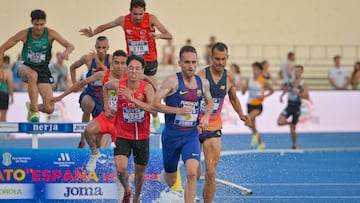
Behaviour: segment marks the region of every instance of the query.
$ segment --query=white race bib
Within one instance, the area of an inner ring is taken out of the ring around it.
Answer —
[[[35,64],[40,64],[45,62],[46,58],[46,52],[33,52],[32,50],[28,50],[27,57],[28,61]]]
[[[128,44],[131,56],[132,55],[144,55],[149,53],[149,49],[148,42],[146,41],[129,41]]]
[[[133,109],[125,108],[123,109],[123,113],[124,121],[127,123],[139,123],[144,121],[145,113],[146,112],[142,109],[138,108]]]

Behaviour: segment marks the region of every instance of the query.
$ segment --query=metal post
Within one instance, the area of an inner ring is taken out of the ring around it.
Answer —
[[[38,134],[32,134],[32,149],[38,149]]]

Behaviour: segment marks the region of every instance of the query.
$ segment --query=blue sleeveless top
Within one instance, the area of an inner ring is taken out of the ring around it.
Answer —
[[[97,100],[96,102],[101,104],[102,102],[102,85],[103,87],[102,81],[94,81],[96,82],[89,83],[87,86],[84,91],[86,94],[91,96],[92,98]],[[95,59],[92,59],[90,67],[86,75],[86,78],[90,77],[99,71],[103,71],[101,70],[103,69],[97,68],[97,63],[96,65]],[[105,57],[105,60],[104,65],[109,68],[110,68],[109,59],[108,61],[109,56],[108,53]]]
[[[203,97],[202,83],[200,77],[196,75],[195,76],[197,83],[197,89],[190,89],[185,86],[181,73],[177,73],[178,83],[178,87],[177,91],[173,94],[165,98],[165,102],[167,106],[180,107],[188,106],[194,108],[191,114],[187,116],[175,114],[165,114],[165,127],[164,132],[169,135],[176,136],[182,135],[184,134],[178,131],[185,131],[190,133],[197,132],[198,117],[200,110],[200,104]]]

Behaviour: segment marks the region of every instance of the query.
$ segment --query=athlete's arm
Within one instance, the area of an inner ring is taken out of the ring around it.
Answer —
[[[176,75],[171,75],[165,79],[163,83],[155,95],[152,104],[152,110],[155,111],[164,113],[169,114],[175,114],[188,115],[192,112],[192,108],[190,107],[185,107],[181,108],[168,106],[162,104],[161,100],[165,98],[167,96],[171,95],[175,93],[178,85],[178,80]]]
[[[109,99],[110,98],[109,91],[112,90],[117,90],[118,88],[119,81],[118,79],[114,79],[105,83],[103,89],[103,98],[104,108],[105,114],[107,118],[113,118],[115,116],[116,112],[117,111],[115,111],[109,107],[110,102]]]
[[[121,86],[119,87],[118,91],[119,95],[123,95],[124,96],[139,107],[144,110],[150,113],[156,113],[152,110],[151,105],[151,103],[153,99],[154,95],[154,91],[151,85],[149,84],[147,84],[144,89],[144,93],[146,96],[147,101],[145,102],[142,101],[137,99],[138,98],[134,98],[128,88]]]
[[[103,78],[105,74],[105,71],[100,71],[95,74],[89,77],[84,80],[79,81],[77,82],[65,91],[65,92],[58,96],[53,99],[56,102],[61,101],[64,97],[73,92],[77,91],[81,88],[82,88],[86,85],[92,82],[99,81],[101,81]]]
[[[143,75],[142,77],[142,81],[143,80],[147,82],[151,85],[154,90],[155,93],[158,89],[158,88],[155,84],[147,75]]]
[[[242,94],[245,94],[248,89],[249,78],[247,78],[245,83],[242,88]]]
[[[25,42],[27,37],[28,29],[26,29],[17,33],[6,41],[2,46],[1,44],[0,51],[0,66],[4,65],[3,64],[3,59],[5,51],[16,45],[19,41],[21,41]],[[3,70],[0,67],[0,80],[3,80],[4,78]]]
[[[288,89],[287,85],[283,87],[282,90],[283,90],[281,95],[280,96],[280,103],[284,102],[283,101],[283,96],[287,93]]]
[[[205,112],[204,116],[200,119],[198,126],[203,130],[208,126],[209,119],[213,109],[213,102],[212,97],[210,91],[210,86],[208,80],[204,78],[201,78],[203,87],[203,95],[206,106],[205,107]]]
[[[228,93],[229,98],[230,102],[231,103],[233,108],[237,113],[240,119],[244,121],[245,121],[245,125],[250,125],[251,120],[248,116],[243,114],[242,108],[239,100],[237,96],[236,89],[235,79],[233,76],[229,75],[228,76],[228,84],[230,87]]]
[[[304,99],[308,99],[310,98],[309,96],[308,85],[305,83],[304,82],[302,89],[302,91],[298,92],[300,91],[296,91],[295,94],[300,97]]]
[[[116,19],[110,22],[100,25],[93,30],[92,29],[91,27],[81,29],[79,32],[83,35],[89,37],[91,37],[100,33],[108,29],[110,29],[117,26],[123,26],[124,20],[124,16],[121,16]]]
[[[14,100],[13,94],[14,90],[13,81],[13,76],[12,72],[10,68],[8,68],[4,70],[4,75],[5,79],[7,82],[8,85],[9,103],[13,104]]]
[[[264,98],[269,96],[273,94],[274,92],[274,90],[272,86],[269,82],[270,81],[265,80],[264,84],[266,89],[268,90],[267,94],[264,95]]]
[[[160,31],[160,34],[158,34],[152,33],[152,36],[158,39],[165,39],[170,40],[172,39],[172,35],[171,34],[166,28],[158,19],[155,15],[150,14],[150,21],[151,25],[155,27],[156,29]]]
[[[90,62],[91,58],[89,55],[85,55],[83,56],[78,60],[73,63],[70,67],[70,74],[73,85],[74,84],[76,83],[76,69],[80,67],[85,64],[89,67],[90,66]]]
[[[52,42],[54,40],[56,41],[64,47],[65,47],[65,49],[63,53],[62,51],[61,57],[66,60],[68,60],[68,57],[70,53],[74,50],[74,45],[70,43],[62,37],[59,33],[52,29],[48,28],[48,34],[49,34],[48,38],[51,39],[48,41]]]

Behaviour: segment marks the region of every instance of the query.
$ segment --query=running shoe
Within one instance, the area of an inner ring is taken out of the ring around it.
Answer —
[[[80,141],[78,145],[78,148],[84,148],[85,146],[85,142]]]
[[[160,121],[159,116],[155,116],[157,117],[153,117],[153,126],[155,130],[158,130],[160,127]]]
[[[258,136],[260,135],[256,134],[253,134],[251,142],[251,146],[254,146],[258,144]]]
[[[263,150],[265,148],[265,144],[263,142],[259,144],[257,148],[259,150]]]
[[[293,150],[297,149],[297,145],[293,145],[292,148],[293,149],[295,149]]]
[[[124,195],[122,202],[123,203],[130,203],[131,193],[131,191],[127,192],[125,192]]]
[[[27,121],[30,122],[39,122],[39,116],[40,116],[39,112],[32,112],[30,109],[30,102],[26,102],[27,112]]]
[[[100,153],[99,153],[95,155],[91,155],[89,160],[86,166],[86,170],[88,171],[92,171],[96,169],[96,165],[97,161],[100,157]]]

